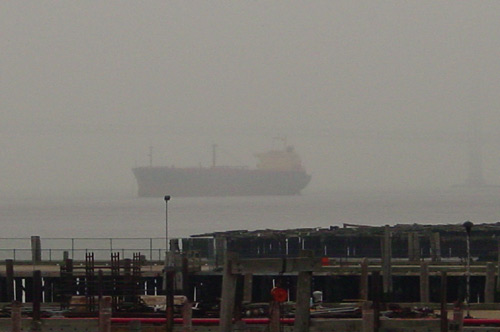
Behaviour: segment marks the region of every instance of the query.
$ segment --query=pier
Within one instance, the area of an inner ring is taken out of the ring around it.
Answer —
[[[24,240],[30,247],[0,250],[2,254],[16,254],[0,263],[0,300],[2,304],[0,330],[10,331],[6,326],[38,323],[43,330],[69,331],[71,324],[79,324],[78,331],[124,330],[151,331],[182,328],[186,331],[230,331],[234,330],[263,331],[270,328],[294,331],[385,331],[404,331],[403,327],[414,324],[413,331],[432,331],[459,330],[465,321],[464,329],[473,331],[475,320],[459,318],[490,312],[500,310],[499,246],[500,224],[475,225],[467,232],[463,225],[404,225],[373,227],[346,224],[341,227],[315,229],[236,231],[194,235],[185,239],[169,239],[169,252],[151,245],[140,248],[114,246],[120,239],[101,239],[113,245],[95,253],[92,248],[74,249],[75,238],[65,242],[73,244],[73,248],[53,248],[48,256],[44,244],[49,241],[36,236]],[[410,319],[394,308],[396,304],[398,308],[428,307],[433,313],[424,320]],[[400,320],[390,319],[380,313],[392,310],[402,316]],[[271,291],[277,288],[283,289],[283,297],[278,304]],[[321,303],[311,306],[314,291],[321,295]],[[161,241],[143,239],[144,243],[165,243]],[[489,324],[500,326],[500,322],[488,320]]]

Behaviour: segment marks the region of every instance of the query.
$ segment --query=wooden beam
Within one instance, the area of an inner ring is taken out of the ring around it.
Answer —
[[[283,273],[290,272],[313,271],[322,271],[321,260],[319,259],[314,259],[303,257],[298,257],[294,258],[279,259],[271,258],[247,259],[239,259],[232,264],[232,274],[269,273]]]

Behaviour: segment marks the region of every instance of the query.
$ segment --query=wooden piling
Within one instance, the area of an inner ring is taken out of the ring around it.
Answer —
[[[373,332],[374,330],[374,311],[372,306],[372,302],[368,301],[364,301],[362,307],[362,332]]]
[[[184,304],[182,308],[183,328],[183,332],[192,332],[193,330],[192,317],[192,302],[188,299]]]
[[[22,330],[22,316],[21,314],[22,306],[21,302],[17,301],[13,301],[11,307],[11,316],[12,332],[21,332]]]
[[[418,261],[421,259],[420,244],[420,240],[419,233],[417,232],[414,233],[413,242],[414,261]]]
[[[37,270],[33,271],[33,298],[32,302],[33,310],[33,322],[38,321],[40,321],[41,317],[41,311],[42,289],[42,283],[41,272],[40,270]]]
[[[495,267],[494,263],[488,262],[486,266],[485,290],[484,299],[485,299],[485,303],[494,303],[495,293]]]
[[[463,320],[464,316],[463,311],[463,307],[462,303],[457,303],[454,305],[453,312],[453,331],[462,332],[463,330]]]
[[[391,263],[392,254],[391,237],[391,233],[390,226],[386,225],[385,227],[383,240],[382,243],[382,261],[383,283],[383,291],[385,299],[388,300],[392,293],[392,286]]]
[[[415,261],[414,248],[414,237],[415,233],[413,232],[409,232],[408,235],[408,259],[410,262]]]
[[[440,233],[436,232],[435,232],[430,235],[431,250],[431,259],[433,262],[437,262],[441,261],[441,252],[440,237]]]
[[[171,270],[167,270],[165,274],[166,279],[165,283],[166,287],[165,291],[166,299],[166,332],[173,332],[174,326],[174,291],[175,275],[175,271]]]
[[[6,299],[9,303],[10,302],[14,301],[14,275],[13,260],[8,258],[5,262],[6,266]]]
[[[225,262],[223,271],[222,290],[222,294],[220,308],[220,319],[219,332],[229,332],[233,330],[232,322],[234,311],[235,299],[236,293],[237,275],[232,274],[232,265],[236,262],[237,256],[235,253],[227,252],[225,256]]]
[[[373,312],[374,318],[373,331],[375,332],[379,331],[380,325],[380,305],[381,300],[380,281],[380,272],[378,271],[373,271],[372,276],[372,285],[373,307]]]
[[[111,332],[111,319],[112,313],[111,302],[111,298],[109,297],[103,297],[100,302],[99,305],[99,327],[98,331],[101,332]]]
[[[31,244],[32,260],[33,264],[37,264],[37,263],[41,262],[41,245],[40,236],[31,236]]]
[[[216,236],[215,239],[215,266],[218,267],[223,267],[225,263],[226,243],[226,237]]]
[[[281,312],[281,307],[279,302],[273,301],[272,301],[270,305],[270,315],[269,328],[269,332],[281,332],[280,320]]]
[[[251,303],[252,302],[252,298],[253,278],[253,274],[251,273],[248,273],[244,274],[244,285],[243,298],[243,302],[247,303]]]
[[[363,258],[360,264],[361,270],[360,282],[359,289],[359,296],[361,300],[367,301],[368,299],[368,260],[367,258]]]
[[[296,306],[294,328],[294,332],[305,332],[309,331],[310,309],[311,286],[312,278],[312,272],[306,271],[302,271],[298,273],[297,284]]]
[[[419,236],[418,232],[409,232],[408,235],[408,260],[412,262],[421,260],[420,259],[420,243]]]
[[[429,267],[428,262],[423,261],[422,263],[421,261],[420,274],[420,302],[423,303],[429,303],[430,301],[429,284]]]
[[[440,313],[441,319],[441,327],[440,331],[443,332],[448,332],[448,327],[447,306],[447,275],[446,271],[442,271],[441,274],[441,286],[440,290],[441,304]]]

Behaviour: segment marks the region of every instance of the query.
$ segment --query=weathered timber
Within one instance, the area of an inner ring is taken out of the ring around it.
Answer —
[[[368,299],[368,283],[369,279],[368,272],[368,261],[365,257],[360,263],[361,271],[359,291],[359,298],[365,301],[369,300]]]
[[[233,318],[236,292],[237,275],[232,273],[232,264],[237,258],[236,254],[229,252],[227,252],[225,256],[225,261],[223,273],[222,288],[222,293],[220,309],[220,319],[219,332],[229,332],[233,330],[232,322]]]
[[[311,286],[312,272],[308,271],[302,271],[298,273],[296,303],[295,317],[294,328],[294,332],[308,332],[309,330],[310,310],[309,306],[311,293]]]
[[[299,257],[291,258],[277,259],[273,258],[249,259],[239,259],[233,262],[232,267],[232,273],[235,274],[262,273],[280,273],[306,271],[316,271],[321,269],[321,262],[319,258]]]
[[[440,237],[440,233],[436,232],[433,232],[430,237],[431,251],[431,259],[433,262],[437,262],[441,261],[441,252]]]
[[[244,283],[243,298],[243,302],[249,303],[252,302],[252,298],[253,278],[253,274],[249,273],[245,273],[244,276]]]
[[[31,236],[31,244],[32,260],[33,264],[37,264],[37,263],[41,262],[42,258],[41,251],[41,243],[40,236]]]
[[[448,332],[448,324],[447,303],[447,276],[445,271],[441,272],[441,283],[440,292],[441,304],[440,308],[441,328],[441,332]]]
[[[99,324],[98,328],[99,328],[98,332],[111,332],[111,326],[112,306],[112,302],[110,297],[104,297],[100,300],[99,305]]]
[[[420,302],[424,303],[428,303],[429,301],[429,265],[426,261],[421,263],[420,284]]]
[[[14,301],[14,267],[13,260],[8,258],[5,262],[6,266],[6,298],[7,302],[10,302]]]
[[[392,292],[392,278],[391,269],[392,253],[391,230],[389,226],[386,226],[384,230],[384,235],[382,243],[382,260],[383,282],[383,291],[386,298],[390,297]]]
[[[17,301],[13,301],[15,302],[12,302],[11,311],[11,327],[12,327],[11,331],[14,332],[20,332],[22,331],[21,326],[22,318],[21,314],[22,306],[21,302]]]
[[[368,301],[364,301],[362,307],[362,332],[373,332],[374,330],[374,313],[373,304]]]
[[[193,312],[192,307],[192,302],[188,299],[184,304],[182,308],[183,328],[183,332],[192,332],[193,330],[192,317]]]
[[[495,266],[494,264],[490,262],[491,263],[487,263],[486,269],[485,288],[485,293],[484,295],[485,303],[492,303],[494,302],[495,292]]]

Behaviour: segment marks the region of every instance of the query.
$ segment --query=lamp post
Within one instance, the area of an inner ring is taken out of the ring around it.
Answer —
[[[167,195],[164,197],[165,203],[165,235],[166,255],[165,253],[166,257],[169,250],[168,230],[168,201],[170,200],[171,196]]]
[[[163,288],[165,292],[166,315],[166,319],[165,332],[173,332],[174,323],[173,316],[174,295],[173,284],[173,277],[170,264],[171,264],[169,248],[168,229],[168,201],[172,198],[168,195],[164,197],[165,203],[165,241],[166,246],[165,257],[165,264],[164,273]]]
[[[463,225],[466,231],[466,246],[467,254],[466,275],[466,296],[467,310],[467,314],[465,318],[471,318],[470,313],[470,262],[471,258],[470,251],[470,235],[473,224],[471,221],[467,221],[463,223]]]

